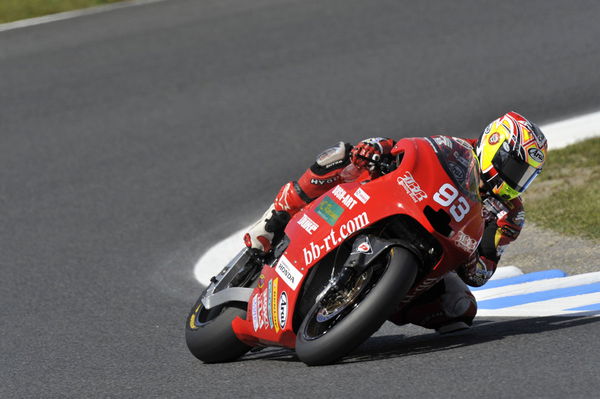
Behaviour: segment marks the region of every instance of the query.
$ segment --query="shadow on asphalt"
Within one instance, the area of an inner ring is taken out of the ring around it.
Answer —
[[[373,361],[392,358],[403,357],[449,350],[501,340],[507,337],[528,334],[537,334],[550,331],[566,329],[600,322],[600,317],[591,317],[587,315],[571,316],[508,319],[496,320],[492,319],[476,320],[473,328],[452,334],[442,335],[435,333],[429,333],[407,336],[402,334],[379,336],[372,337],[350,354],[343,358],[339,364]],[[293,362],[299,361],[292,349],[274,348],[248,354],[241,360],[269,360]],[[403,327],[397,327],[401,333]]]
[[[357,349],[343,359],[341,363],[351,363],[417,355],[425,353],[430,353],[487,343],[493,341],[498,341],[510,336],[516,336],[528,334],[537,334],[550,331],[566,329],[594,323],[600,323],[600,318],[586,316],[524,318],[498,321],[491,319],[477,321],[472,329],[453,334],[443,335],[432,333],[417,336],[405,337],[401,335],[393,335],[372,337]]]

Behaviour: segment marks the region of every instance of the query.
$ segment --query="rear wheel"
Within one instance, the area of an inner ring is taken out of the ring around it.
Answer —
[[[394,247],[376,263],[361,274],[353,277],[343,288],[327,292],[310,310],[299,328],[296,341],[296,351],[299,358],[308,365],[319,365],[332,363],[351,351],[378,330],[395,309],[414,283],[417,273],[419,262],[412,253],[402,247]]]

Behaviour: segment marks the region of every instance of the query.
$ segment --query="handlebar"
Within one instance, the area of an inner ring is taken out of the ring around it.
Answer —
[[[355,155],[355,156],[366,161],[370,164],[371,164],[376,168],[383,174],[386,174],[390,172],[394,169],[395,169],[393,163],[387,163],[383,162],[378,154],[373,155],[378,157],[375,159],[367,157],[360,155]]]

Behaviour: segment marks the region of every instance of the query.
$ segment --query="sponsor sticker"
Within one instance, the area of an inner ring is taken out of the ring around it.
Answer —
[[[258,320],[259,318],[259,328],[267,327],[269,326],[269,322],[268,311],[269,313],[268,304],[268,291],[264,290],[261,294],[259,301]]]
[[[260,274],[258,281],[258,285],[257,283],[258,288],[263,288],[264,284],[265,278],[264,274]]]
[[[340,186],[339,185],[334,188],[332,192],[333,196],[340,200],[343,205],[347,207],[345,208],[352,209],[357,203],[357,201]]]
[[[361,203],[366,204],[370,198],[370,197],[362,188],[358,188],[354,193],[354,195]]]
[[[279,332],[280,326],[279,328],[278,313],[278,303],[277,299],[278,295],[278,277],[273,280],[272,288],[270,304],[271,304],[271,317],[273,321],[272,329],[274,327],[276,332]]]
[[[331,226],[335,225],[335,224],[344,211],[344,209],[336,203],[329,197],[325,196],[323,200],[319,203],[315,209],[316,213]]]
[[[279,299],[278,307],[279,311],[279,326],[282,330],[285,328],[287,320],[288,312],[288,300],[287,293],[283,290]]]
[[[371,247],[368,242],[364,242],[360,244],[359,245],[357,248],[357,252],[362,253],[372,253]]]
[[[465,178],[465,170],[456,163],[449,161],[448,160],[447,164],[452,174],[459,182],[463,182]]]
[[[477,240],[474,239],[462,231],[459,231],[458,234],[456,241],[455,241],[457,246],[468,252],[473,252],[477,248],[478,244]]]
[[[361,253],[366,254],[371,254],[373,253],[372,248],[370,244],[369,238],[365,236],[366,237],[362,238],[360,242],[358,241],[355,242],[351,254],[357,254]]]
[[[370,223],[366,212],[362,212],[362,213],[340,226],[337,230],[331,229],[329,234],[322,239],[322,241],[317,243],[313,242],[309,243],[307,247],[303,248],[304,259],[306,266],[319,259],[321,255],[329,251],[334,248],[350,235],[366,226]]]
[[[495,133],[494,133],[488,138],[488,142],[490,145],[494,145],[498,143],[499,141],[499,135],[496,131]]]
[[[542,151],[540,149],[533,147],[528,150],[528,155],[529,153],[530,158],[539,163],[543,162],[544,160],[544,155]]]
[[[336,182],[339,178],[339,176],[334,176],[334,177],[323,179],[312,178],[310,181],[311,184],[316,185],[321,185],[330,184]]]
[[[267,307],[268,313],[269,326],[272,330],[274,328],[272,311],[273,301],[273,280],[270,280],[268,284],[268,303]]]
[[[437,144],[441,146],[443,145],[448,147],[452,147],[452,144],[451,139],[445,136],[436,136],[432,138]]]
[[[419,184],[415,180],[411,174],[411,173],[407,171],[404,176],[397,177],[397,183],[404,188],[407,193],[415,203],[417,203],[427,198],[428,198],[427,194],[421,189]]]
[[[255,331],[257,331],[259,327],[258,314],[258,298],[259,294],[258,294],[253,297],[252,302],[252,309],[253,327]]]
[[[309,217],[305,214],[296,222],[310,235],[319,228],[319,225],[315,222]]]
[[[269,281],[265,289],[253,297],[251,303],[252,322],[254,330],[257,331],[263,328],[270,328],[279,331],[278,286],[279,277]]]
[[[289,286],[294,290],[297,288],[299,283],[302,278],[302,273],[296,269],[288,259],[284,256],[282,256],[276,266],[276,271],[278,274],[286,283]]]

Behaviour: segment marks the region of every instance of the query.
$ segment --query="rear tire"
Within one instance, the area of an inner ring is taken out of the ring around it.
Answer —
[[[236,317],[246,319],[246,311],[239,308],[225,305],[219,306],[209,310],[204,307],[199,299],[194,306],[187,319],[186,326],[186,343],[191,353],[200,360],[206,363],[215,363],[232,361],[242,356],[252,348],[241,342],[234,333],[231,324]],[[240,303],[241,306],[246,304]]]
[[[419,262],[415,256],[405,248],[399,247],[393,247],[388,253],[387,265],[378,280],[374,281],[372,287],[365,294],[353,299],[352,308],[348,313],[343,314],[334,322],[329,321],[321,322],[317,318],[318,312],[324,308],[321,302],[317,302],[310,310],[299,328],[296,341],[296,352],[300,360],[309,365],[321,365],[333,363],[351,351],[367,339],[380,328],[411,288],[416,278]],[[329,323],[332,327],[325,326],[319,334],[313,333],[320,323]]]

